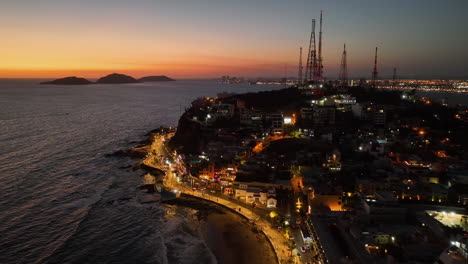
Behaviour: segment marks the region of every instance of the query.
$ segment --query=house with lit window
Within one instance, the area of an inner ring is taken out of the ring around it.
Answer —
[[[242,200],[249,204],[253,204],[254,203],[263,205],[269,208],[276,208],[277,203],[276,196],[276,192],[274,188],[264,189],[266,188],[253,187],[249,187],[243,184],[239,184],[239,186],[234,189],[234,195],[237,199]]]

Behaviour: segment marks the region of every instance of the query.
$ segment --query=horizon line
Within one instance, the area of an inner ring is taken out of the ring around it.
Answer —
[[[284,76],[263,76],[251,77],[228,75],[223,75],[215,77],[199,77],[201,78],[194,77],[190,78],[190,77],[175,78],[164,75],[158,75],[161,76],[165,76],[172,79],[177,80],[209,80],[220,79],[225,76],[240,78],[248,80],[261,79],[284,79]],[[445,77],[423,77],[420,76],[416,77],[403,77],[395,79],[397,80],[468,80],[468,76],[464,77],[459,76]],[[85,78],[83,79],[97,80],[102,77],[81,77],[74,75],[68,75],[70,76],[58,77],[60,78],[54,77],[0,77],[0,80],[10,79],[11,80],[24,80],[29,79],[33,80],[46,79],[58,79],[70,77]],[[348,78],[349,80],[372,79],[370,78],[361,76],[356,78],[356,76]],[[384,78],[380,78],[377,80],[393,80],[393,77],[385,77]],[[130,75],[123,74],[137,79],[149,76],[159,76],[157,75],[147,75],[142,77],[136,78]],[[325,77],[327,81],[339,80],[339,78],[330,78]],[[297,76],[288,76],[287,79],[297,79]]]

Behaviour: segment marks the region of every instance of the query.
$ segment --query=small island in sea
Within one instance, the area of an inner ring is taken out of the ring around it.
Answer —
[[[172,81],[176,81],[173,79],[166,76],[162,75],[160,76],[149,76],[143,77],[139,79],[138,80],[138,81],[143,82],[159,82]]]
[[[115,73],[102,77],[95,82],[98,84],[115,84],[134,83],[138,83],[139,81],[132,77],[127,75]]]
[[[83,85],[92,84],[92,82],[84,78],[74,77],[76,76],[70,76],[72,77],[68,77],[57,79],[52,81],[42,82],[39,84],[44,84],[63,85]]]
[[[156,76],[149,76],[143,77],[138,80],[131,76],[126,75],[117,73],[115,73],[99,78],[96,82],[92,82],[86,79],[73,76],[72,77],[68,77],[57,79],[52,81],[42,82],[40,84],[66,85],[75,85],[96,84],[123,84],[128,83],[151,82],[158,82],[175,81],[175,80],[164,75]]]

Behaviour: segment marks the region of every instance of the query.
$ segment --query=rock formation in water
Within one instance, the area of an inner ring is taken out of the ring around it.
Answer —
[[[138,80],[138,81],[143,82],[160,82],[171,81],[175,81],[175,80],[166,76],[162,75],[163,76],[149,76],[143,77],[139,79]]]
[[[115,73],[108,75],[100,78],[96,83],[101,84],[115,84],[134,83],[138,83],[139,81],[132,77],[127,75]]]
[[[39,84],[44,84],[63,85],[81,85],[92,84],[92,82],[86,79],[73,76],[71,77],[67,77],[58,79],[51,81],[43,82]]]

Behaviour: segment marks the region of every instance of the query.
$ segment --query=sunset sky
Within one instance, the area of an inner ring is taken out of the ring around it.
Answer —
[[[468,11],[468,0],[340,0],[160,0],[3,0],[0,6],[0,77],[61,77],[73,75],[90,78],[95,78],[114,72],[129,74],[138,77],[146,75],[166,75],[176,78],[208,78],[230,75],[251,77],[264,76],[284,76],[286,64],[289,76],[296,76],[300,45],[307,50],[312,18],[319,18],[320,10],[324,10],[324,76],[336,79],[339,66],[343,43],[347,44],[349,75],[353,77],[370,77],[375,45],[379,46],[379,76],[390,77],[394,66],[402,77],[436,78],[451,77],[468,77],[468,20],[465,15]]]

